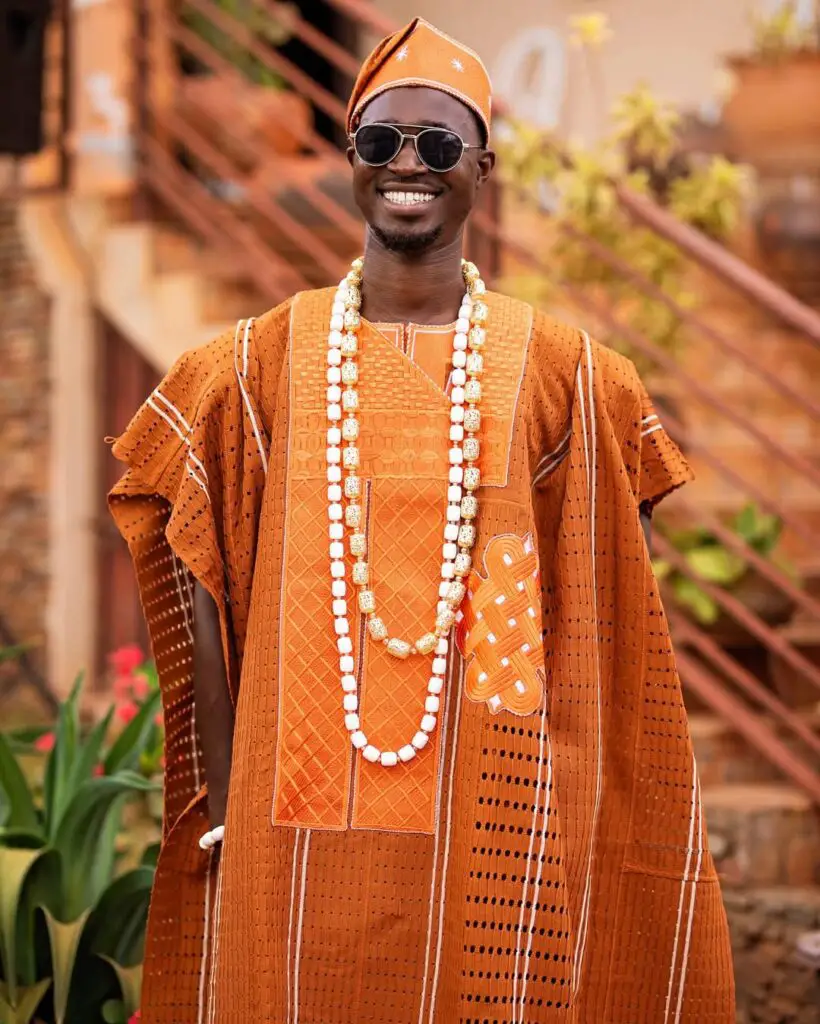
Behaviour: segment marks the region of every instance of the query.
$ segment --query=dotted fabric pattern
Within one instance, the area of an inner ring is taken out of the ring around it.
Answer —
[[[112,510],[134,556],[169,720],[166,834],[150,914],[143,1015],[146,1024],[423,1024],[642,1024],[646,1021],[727,1024],[735,1019],[727,927],[703,822],[698,781],[668,631],[639,523],[639,505],[652,504],[690,476],[684,460],[659,426],[631,363],[517,303],[491,294],[486,376],[493,378],[493,336],[526,341],[520,385],[509,393],[510,440],[497,486],[484,487],[476,565],[497,536],[532,537],[538,560],[544,667],[543,699],[529,715],[498,711],[468,697],[465,662],[455,653],[449,659],[438,751],[402,769],[380,795],[377,769],[366,787],[359,761],[321,790],[338,803],[362,795],[347,828],[276,824],[277,766],[292,759],[294,736],[282,727],[284,630],[324,615],[330,630],[327,596],[287,588],[285,523],[308,463],[300,437],[325,434],[321,406],[289,409],[296,364],[288,341],[300,331],[324,352],[329,293],[310,292],[182,359],[114,447],[130,468],[111,496]],[[195,841],[205,824],[191,685],[192,577],[205,584],[220,606],[237,718],[226,839],[220,855],[199,852]],[[425,376],[406,412],[401,446],[378,446],[379,411],[362,413],[371,492],[391,479],[390,466],[413,466],[415,450],[436,451],[446,405]],[[422,492],[410,472],[390,498],[400,503],[387,525],[418,557],[440,548],[440,508],[418,516],[414,530],[401,535],[401,501],[419,502]],[[395,352],[368,369],[386,395],[416,373],[408,354]],[[431,827],[424,831],[368,827],[368,815],[413,817],[418,807],[402,808],[402,791],[408,804],[420,801]],[[294,775],[288,801],[314,791]],[[400,714],[383,699],[385,729]],[[377,541],[376,562],[388,558],[389,544]],[[303,551],[301,558],[322,560],[327,552]],[[450,341],[442,334],[442,369]]]

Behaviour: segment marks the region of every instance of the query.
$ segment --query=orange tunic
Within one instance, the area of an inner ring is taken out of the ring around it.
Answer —
[[[333,291],[307,292],[181,359],[114,446],[129,469],[111,496],[112,510],[134,558],[164,695],[167,733],[165,841],[154,887],[146,952],[143,1019],[149,1024],[552,1024],[732,1023],[734,1014],[731,956],[717,876],[708,849],[698,781],[672,650],[637,513],[689,478],[688,467],[663,429],[630,362],[522,304],[492,293],[483,385],[481,519],[472,575],[451,651],[437,735],[414,762],[389,770],[354,757],[344,727],[330,603],[326,481],[325,341]],[[396,635],[415,637],[430,628],[435,604],[446,499],[449,329],[363,324],[360,360],[361,442],[371,565],[380,613]],[[192,696],[192,578],[207,587],[220,609],[237,722],[225,843],[221,852],[201,852],[196,839],[208,826]],[[406,744],[416,730],[428,679],[424,658],[398,662],[368,640],[359,622],[354,642],[364,728],[384,750]]]

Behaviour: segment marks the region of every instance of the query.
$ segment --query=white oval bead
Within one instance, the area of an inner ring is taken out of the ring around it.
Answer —
[[[464,300],[460,307],[458,313],[458,318],[465,318],[469,320],[472,312],[472,302]]]
[[[331,521],[340,521],[343,517],[343,511],[341,503],[333,502],[328,506],[328,514]]]
[[[456,322],[455,327],[455,331],[458,333],[466,333],[470,328],[470,322],[469,318],[465,317],[459,317]]]
[[[466,351],[468,345],[468,341],[466,333],[456,333],[453,340],[453,346],[455,351]]]
[[[420,727],[422,731],[429,734],[435,730],[437,722],[436,716],[431,714],[425,714],[421,720]]]
[[[346,728],[349,732],[354,733],[360,728],[360,719],[357,713],[348,713],[344,719]]]
[[[341,486],[338,484],[332,484],[328,487],[327,496],[329,503],[338,503],[342,501],[343,494]]]
[[[452,424],[461,424],[464,419],[464,415],[465,411],[463,405],[452,405],[450,411],[450,419]]]
[[[341,681],[342,689],[346,692],[355,692],[357,689],[357,681],[355,676],[351,675],[343,675]]]
[[[437,604],[437,615],[449,610],[449,603],[445,600],[440,600]]]
[[[463,495],[462,486],[455,484],[448,486],[448,501],[452,503],[460,503]]]
[[[375,763],[379,761],[381,755],[381,751],[370,743],[362,750],[362,755],[368,762]]]
[[[331,564],[331,574],[334,579],[338,579],[344,577],[345,571],[345,566],[343,561],[333,561]]]
[[[448,523],[445,527],[444,534],[445,539],[449,541],[457,541],[459,534],[459,529],[457,524],[452,523]]]
[[[345,305],[343,301],[337,299],[333,302],[331,310],[331,316],[343,316],[345,309]]]
[[[425,710],[431,714],[436,714],[440,708],[440,700],[438,696],[433,695],[426,697],[425,704]]]
[[[347,587],[344,579],[334,579],[332,583],[332,596],[341,598],[346,596]]]
[[[330,326],[330,331],[342,331],[344,327],[344,319],[343,314],[337,314],[339,313],[331,315]]]
[[[354,673],[354,658],[350,655],[342,655],[339,660],[340,672],[345,675]]]
[[[455,566],[453,562],[449,561],[443,562],[441,571],[442,579],[446,579],[448,580],[453,578],[455,574]]]
[[[358,710],[358,696],[354,693],[346,693],[343,699],[343,706],[346,711],[350,712],[354,712]]]
[[[454,505],[448,505],[446,514],[448,522],[459,522],[461,517],[460,505],[456,504]]]
[[[334,330],[328,334],[328,343],[331,348],[340,348],[342,343],[342,331]]]
[[[466,351],[458,350],[453,353],[453,366],[457,369],[462,369],[466,366],[467,358]]]
[[[447,662],[446,657],[437,657],[433,659],[432,666],[432,672],[436,675],[442,676],[445,674]]]
[[[456,442],[461,442],[464,438],[464,426],[460,423],[453,423],[450,428],[450,440]],[[462,409],[462,407],[452,407],[455,409]]]
[[[451,389],[450,400],[453,405],[463,405],[465,400],[465,391],[463,387],[455,386]]]
[[[380,759],[382,766],[391,767],[397,765],[398,761],[398,753],[390,751],[388,752],[383,752]]]
[[[329,536],[331,540],[342,540],[344,536],[344,524],[340,522],[331,522],[329,528]]]
[[[327,415],[328,419],[333,422],[340,420],[342,417],[341,405],[337,404],[328,405]]]
[[[330,384],[339,384],[341,381],[341,368],[338,366],[329,366],[327,372],[327,382]]]
[[[355,748],[360,749],[367,745],[367,737],[363,732],[357,731],[352,734],[351,739],[351,743]]]
[[[430,678],[427,689],[430,694],[437,695],[443,691],[444,681],[441,677],[435,676]]]
[[[451,378],[453,385],[463,387],[466,383],[467,378],[466,371],[459,367],[452,370]]]
[[[329,465],[327,472],[327,480],[332,483],[337,483],[341,481],[342,475],[341,467],[337,465]]]
[[[343,636],[339,636],[337,640],[337,650],[340,655],[347,655],[353,653],[352,641],[349,635],[345,635]]]
[[[345,559],[345,550],[343,542],[339,541],[333,541],[330,545],[330,555],[332,559],[337,560]]]
[[[440,583],[439,590],[439,598],[445,598],[449,592],[450,582],[446,580]]]
[[[327,446],[340,446],[342,439],[341,429],[336,426],[330,426],[327,431]]]
[[[447,637],[440,637],[435,649],[436,655],[443,656],[447,654],[449,649],[449,641]]]
[[[449,471],[449,479],[450,483],[461,484],[463,480],[464,471],[461,465],[453,465]]]
[[[452,465],[460,465],[463,460],[463,453],[461,447],[452,447],[449,452],[449,460]]]
[[[423,749],[429,742],[429,734],[420,731],[413,737],[412,744],[417,751]]]
[[[341,448],[337,446],[331,446],[326,449],[326,455],[327,463],[331,465],[338,464],[341,462]]]
[[[334,348],[328,349],[327,358],[328,365],[333,366],[340,366],[342,361],[342,355],[340,349]]]
[[[337,384],[330,384],[327,388],[326,397],[328,403],[337,403],[341,401],[342,392],[341,387]]]
[[[343,599],[334,599],[332,603],[332,612],[335,617],[347,616],[347,602]]]
[[[411,761],[416,755],[416,749],[411,745],[409,744],[399,749],[398,754],[398,758],[404,763]]]
[[[450,542],[446,542],[442,548],[442,553],[445,560],[454,560],[458,553],[458,548],[456,543]]]
[[[334,629],[337,636],[341,637],[348,636],[349,632],[349,624],[346,617],[341,617],[334,620]]]

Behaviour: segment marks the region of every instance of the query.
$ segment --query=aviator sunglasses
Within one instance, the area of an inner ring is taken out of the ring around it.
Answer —
[[[469,149],[483,149],[482,145],[467,145],[457,133],[441,127],[427,127],[420,125],[397,125],[385,123],[372,123],[361,127],[350,137],[355,151],[361,162],[373,167],[385,166],[398,156],[406,140],[412,140],[419,160],[429,170],[438,173],[445,173],[457,168],[465,151]],[[417,134],[406,134],[401,128],[418,129]]]

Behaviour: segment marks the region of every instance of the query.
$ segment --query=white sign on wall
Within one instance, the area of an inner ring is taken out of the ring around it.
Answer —
[[[565,42],[556,30],[547,26],[526,29],[516,35],[504,46],[495,63],[493,77],[494,90],[514,116],[544,130],[551,130],[557,127],[567,87],[567,59]]]

